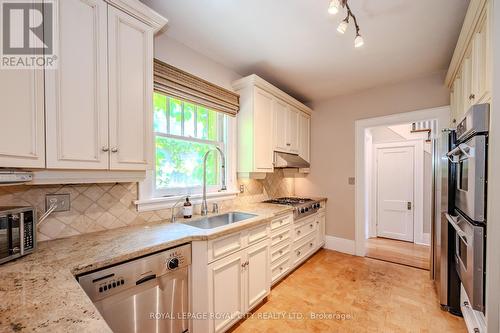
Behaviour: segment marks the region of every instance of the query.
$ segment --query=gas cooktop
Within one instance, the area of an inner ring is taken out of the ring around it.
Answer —
[[[265,201],[263,202],[266,203],[277,204],[293,206],[294,208],[294,215],[295,219],[303,218],[304,217],[315,213],[319,210],[320,206],[320,202],[309,198],[291,197],[281,197],[283,198],[278,198]]]

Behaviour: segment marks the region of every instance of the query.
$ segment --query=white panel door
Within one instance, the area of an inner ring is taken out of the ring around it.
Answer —
[[[273,102],[274,128],[274,151],[289,152],[289,146],[287,146],[287,137],[288,115],[288,109],[286,103],[278,99],[274,99]]]
[[[108,169],[109,165],[108,140],[108,87],[107,64],[107,4],[101,0],[64,0],[58,1],[56,19],[59,25],[58,33],[59,55],[58,66],[56,70],[45,70],[46,88],[46,138],[47,168],[82,169]]]
[[[20,70],[0,70],[0,87],[1,115],[2,125],[0,131],[0,167],[7,167],[45,168],[44,94],[43,79],[43,70]]]
[[[414,212],[413,208],[414,202],[414,147],[402,147],[400,148],[384,148],[378,149],[377,156],[377,199],[378,203],[377,208],[377,236],[413,242],[414,238],[413,230],[414,220]]]
[[[273,96],[261,89],[256,87],[254,93],[254,164],[256,172],[273,172],[274,168],[273,161]]]
[[[153,32],[151,28],[142,22],[110,6],[108,10],[109,24],[109,84],[110,142],[110,169],[115,170],[146,170],[148,163],[148,156],[153,143],[152,130],[153,72]]]
[[[251,309],[264,299],[270,293],[271,278],[270,265],[269,240],[265,240],[247,249],[247,260],[248,264],[246,268],[247,272],[247,277],[246,275],[247,283],[246,282],[247,289],[245,300],[247,301],[246,310]]]
[[[290,153],[299,154],[299,112],[296,108],[289,106],[289,113],[287,133],[287,146],[289,147]]]
[[[311,120],[310,116],[300,112],[299,117],[299,155],[305,160],[309,162],[310,160],[310,120]]]
[[[212,321],[214,326],[213,329],[214,332],[222,332],[226,330],[234,323],[239,320],[239,316],[245,312],[244,290],[244,283],[245,261],[244,250],[230,255],[211,264],[208,267],[209,277],[208,275],[209,287],[209,304],[210,312],[218,317]]]

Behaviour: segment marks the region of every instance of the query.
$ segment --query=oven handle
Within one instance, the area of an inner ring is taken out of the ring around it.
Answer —
[[[457,217],[453,217],[447,213],[445,214],[448,221],[453,227],[456,231],[458,236],[468,245],[468,243],[466,237],[466,233],[462,231],[460,227],[458,225]]]
[[[461,144],[460,144],[455,148],[449,152],[447,154],[448,159],[453,163],[457,164],[458,163],[462,160],[464,160],[473,157],[473,148],[463,143]],[[458,160],[457,160],[453,157],[459,157]],[[463,154],[464,158],[460,158]]]

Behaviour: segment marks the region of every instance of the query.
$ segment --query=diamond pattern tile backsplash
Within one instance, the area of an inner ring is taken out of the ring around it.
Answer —
[[[137,183],[117,183],[113,184],[90,184],[19,186],[8,186],[0,187],[0,206],[13,205],[36,207],[39,217],[45,210],[45,194],[70,193],[71,209],[67,212],[52,213],[39,227],[37,236],[39,241],[68,237],[80,234],[96,232],[133,225],[139,225],[169,220],[171,216],[171,209],[166,209],[148,212],[137,212],[134,202],[137,198]],[[294,178],[285,178],[281,169],[272,174],[268,174],[264,180],[250,180],[242,179],[238,180],[238,185],[244,185],[245,191],[234,200],[219,203],[222,208],[244,203],[260,202],[269,198],[294,195]],[[199,204],[195,208],[195,213],[200,210]]]

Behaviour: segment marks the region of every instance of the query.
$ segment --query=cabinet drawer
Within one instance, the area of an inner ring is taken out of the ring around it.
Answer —
[[[264,239],[268,238],[269,234],[268,225],[268,223],[266,223],[248,231],[248,245],[252,245]]]
[[[291,258],[286,258],[288,259],[279,262],[275,265],[272,267],[271,274],[272,283],[276,282],[278,280],[286,274],[289,270],[291,266],[290,259]]]
[[[272,236],[271,241],[271,246],[284,242],[288,240],[291,240],[291,230],[284,230]]]
[[[294,249],[294,253],[292,254],[293,260],[294,265],[298,264],[301,261],[308,256],[311,252],[315,250],[316,248],[317,239],[316,238],[314,234],[313,237],[311,237],[306,241]]]
[[[278,229],[282,227],[289,226],[293,223],[293,215],[287,215],[289,216],[282,217],[271,222],[271,231],[277,230]]]
[[[296,242],[301,240],[317,230],[317,224],[316,224],[314,219],[310,219],[305,223],[296,227],[294,230],[294,241]]]
[[[237,251],[243,248],[243,235],[240,233],[236,233],[225,237],[213,240],[208,242],[208,259],[210,263],[215,260],[223,257],[229,254]]]
[[[287,241],[289,242],[283,242],[276,245],[272,247],[271,252],[271,262],[274,263],[281,260],[282,259],[287,256],[289,256],[291,248],[291,242]]]

